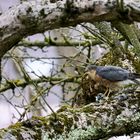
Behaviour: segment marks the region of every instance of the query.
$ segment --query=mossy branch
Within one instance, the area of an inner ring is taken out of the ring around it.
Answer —
[[[6,83],[4,83],[1,85],[0,92],[3,92],[7,90],[12,89],[19,87],[23,87],[24,88],[28,85],[32,85],[33,83],[40,84],[38,83],[50,82],[51,80],[51,84],[56,85],[60,83],[61,82],[71,82],[80,83],[80,81],[78,81],[78,79],[80,76],[67,77],[63,78],[55,77],[45,77],[43,76],[37,79],[34,79],[26,81],[21,79],[20,81],[20,79],[16,80],[6,80]]]
[[[112,0],[110,1],[106,0],[98,1],[100,0],[80,1],[75,0],[63,1],[58,1],[55,3],[50,3],[49,4],[47,0],[36,4],[33,2],[28,2],[26,1],[22,3],[17,6],[11,8],[1,15],[0,16],[0,38],[1,36],[0,43],[0,58],[9,50],[20,41],[25,37],[31,35],[38,33],[41,33],[50,30],[58,28],[63,27],[75,26],[80,23],[87,22],[93,23],[97,21],[101,22],[102,21],[110,21],[119,20],[124,22],[133,23],[131,22],[136,21],[140,22],[140,9],[139,7],[140,3],[136,0],[132,2],[132,1],[128,0],[123,3],[123,7],[125,7],[124,11],[120,10],[118,10],[118,6],[116,2],[116,0]],[[128,9],[130,10],[125,10]]]
[[[83,107],[75,107],[73,108],[69,106],[64,106],[56,112],[57,118],[54,118],[53,114],[46,117],[34,117],[30,119],[17,124],[13,125],[6,129],[1,129],[0,134],[1,139],[3,139],[9,136],[10,136],[17,139],[25,139],[25,132],[27,137],[35,140],[38,139],[44,139],[52,140],[56,139],[58,140],[62,139],[71,140],[72,137],[75,140],[87,140],[91,139],[96,140],[103,138],[108,138],[112,136],[117,136],[125,134],[132,134],[135,132],[140,132],[140,113],[139,109],[140,99],[139,93],[133,92],[131,93],[126,93],[128,97],[127,99],[121,100],[118,97],[117,99],[118,95],[112,97],[108,100],[102,100],[102,102],[98,103],[92,103],[87,105]]]

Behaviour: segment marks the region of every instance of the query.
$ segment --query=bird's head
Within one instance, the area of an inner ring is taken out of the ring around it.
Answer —
[[[87,66],[85,70],[85,74],[83,75],[87,75],[93,79],[95,78],[96,71],[97,67],[96,65],[90,65],[88,66]]]
[[[97,66],[92,64],[90,65],[88,65],[85,70],[85,72],[89,72],[90,71],[98,69],[97,68]]]

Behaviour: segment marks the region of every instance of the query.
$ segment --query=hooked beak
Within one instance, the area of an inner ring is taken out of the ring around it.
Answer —
[[[88,71],[84,73],[84,76],[89,75],[89,72]]]

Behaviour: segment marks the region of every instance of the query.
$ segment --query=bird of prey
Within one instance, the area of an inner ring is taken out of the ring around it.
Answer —
[[[103,66],[89,65],[86,69],[86,73],[84,74],[87,74],[90,78],[96,82],[95,86],[93,87],[98,88],[99,85],[101,85],[105,87],[106,87],[107,91],[106,89],[105,95],[109,96],[110,92],[110,90],[114,90],[115,88],[120,86],[120,82],[128,80],[130,80],[136,83],[136,84],[140,84],[140,82],[136,79],[140,78],[140,74],[135,73],[131,73],[131,72],[120,67],[114,66]]]

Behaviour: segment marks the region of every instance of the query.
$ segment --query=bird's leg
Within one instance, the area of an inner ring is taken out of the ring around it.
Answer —
[[[105,96],[109,97],[110,93],[110,90],[108,86],[104,94]]]
[[[104,94],[106,96],[108,92],[108,88],[106,88],[106,90]]]
[[[108,89],[107,98],[108,98],[111,92],[109,88]]]

